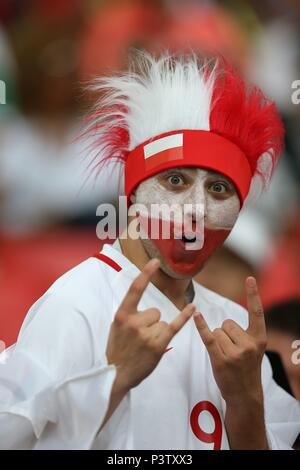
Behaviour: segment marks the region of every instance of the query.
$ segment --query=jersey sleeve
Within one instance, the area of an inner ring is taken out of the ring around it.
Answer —
[[[47,294],[32,307],[30,314],[32,318],[22,330],[16,344],[8,350],[7,358],[0,363],[0,449],[90,449],[103,421],[108,408],[111,390],[116,376],[116,369],[114,365],[108,365],[105,354],[95,356],[93,333],[91,326],[82,312],[57,295],[47,296]],[[127,419],[126,410],[127,395],[122,401],[122,420]],[[99,337],[99,342],[107,342],[105,337]],[[118,420],[118,409],[116,409],[113,416]],[[126,449],[126,434],[122,444]]]
[[[272,450],[284,450],[291,449],[297,438],[300,432],[300,406],[299,402],[277,384],[274,380],[271,366],[268,358],[264,356],[262,367],[262,378],[264,393],[265,421],[268,441],[269,445]]]

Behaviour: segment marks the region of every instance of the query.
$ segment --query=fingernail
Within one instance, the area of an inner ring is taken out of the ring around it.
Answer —
[[[247,279],[247,283],[249,287],[255,287],[256,285],[256,281],[254,277],[248,277]]]
[[[156,258],[153,258],[151,261],[151,265],[154,269],[154,267],[158,267],[160,264],[160,260]]]
[[[198,317],[202,319],[203,318],[202,314],[198,311],[195,311],[193,315],[195,316],[193,317]]]

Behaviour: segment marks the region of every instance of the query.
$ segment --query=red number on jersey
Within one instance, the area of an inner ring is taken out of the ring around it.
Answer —
[[[201,401],[195,405],[191,412],[190,417],[190,424],[193,432],[198,439],[206,443],[213,443],[214,445],[213,450],[221,450],[222,430],[222,421],[219,413],[217,409],[211,402],[207,401]],[[212,416],[214,421],[215,427],[213,433],[208,433],[201,429],[199,422],[199,417],[202,411],[208,411]]]

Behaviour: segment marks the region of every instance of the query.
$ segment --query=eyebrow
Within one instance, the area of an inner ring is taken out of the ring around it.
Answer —
[[[196,171],[197,167],[177,166],[179,167],[175,167],[169,168],[159,173],[164,174],[166,174],[172,172],[177,172],[175,171],[182,172],[186,172],[191,170]]]
[[[220,178],[226,179],[226,181],[230,182],[229,178],[223,174],[212,170],[208,170],[209,172],[209,176],[212,176]]]

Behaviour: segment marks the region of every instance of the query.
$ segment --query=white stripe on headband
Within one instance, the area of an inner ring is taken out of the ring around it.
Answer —
[[[156,140],[149,143],[144,146],[144,158],[146,159],[166,150],[183,146],[183,134],[181,133],[179,134],[174,134],[167,136],[161,138]]]

